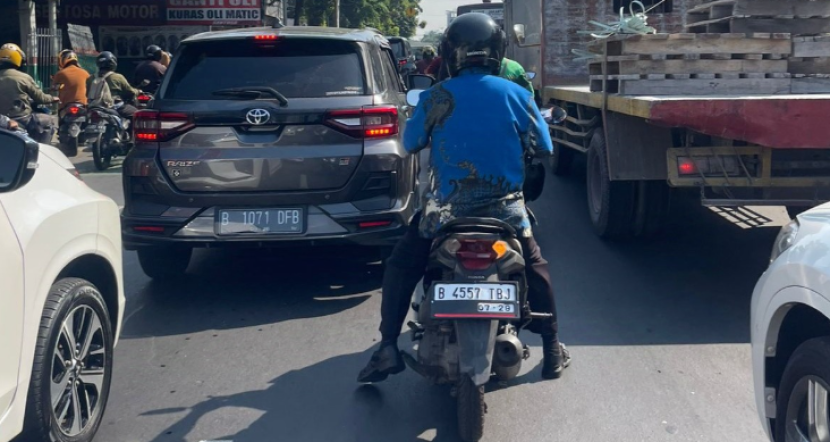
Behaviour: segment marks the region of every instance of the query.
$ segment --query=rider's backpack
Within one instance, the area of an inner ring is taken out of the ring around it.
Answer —
[[[114,101],[109,86],[106,79],[114,73],[110,71],[101,76],[94,77],[92,83],[88,89],[87,93],[88,103],[89,106],[100,106],[108,108],[113,107]]]

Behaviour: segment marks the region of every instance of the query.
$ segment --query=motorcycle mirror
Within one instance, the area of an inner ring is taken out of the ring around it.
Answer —
[[[139,85],[139,87],[143,87],[148,86],[151,82],[149,80],[145,79]]]
[[[408,91],[406,97],[407,103],[409,106],[416,107],[418,104],[420,99],[420,95],[423,90],[419,89],[413,89]]]
[[[536,73],[534,72],[526,72],[527,78],[531,80],[532,80],[536,77]]]

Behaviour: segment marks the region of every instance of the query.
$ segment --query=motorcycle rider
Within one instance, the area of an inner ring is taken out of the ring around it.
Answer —
[[[168,68],[172,60],[172,54],[169,52],[164,52],[160,61],[159,62],[166,68]]]
[[[41,143],[51,143],[55,130],[55,125],[51,116],[39,113],[33,113],[33,105],[51,104],[58,101],[57,97],[52,96],[41,91],[32,77],[20,70],[25,64],[25,54],[16,44],[8,43],[0,47],[0,114],[5,115],[23,125],[31,137]]]
[[[137,108],[131,104],[141,91],[132,87],[124,76],[116,72],[117,66],[117,57],[109,51],[104,51],[99,54],[96,60],[98,71],[95,76],[91,76],[87,81],[88,90],[95,78],[106,77],[106,82],[114,99],[120,98],[125,104],[117,111],[122,117],[131,118],[137,112]]]
[[[77,54],[71,50],[64,50],[59,55],[59,63],[60,71],[54,75],[52,79],[53,83],[59,87],[58,92],[60,101],[59,112],[59,116],[62,117],[65,107],[74,102],[80,103],[86,106],[87,102],[87,81],[90,75],[86,70],[80,67]]]
[[[534,89],[530,80],[525,70],[521,64],[505,57],[502,60],[499,76],[507,79],[525,88],[533,95],[534,93]]]
[[[441,53],[452,77],[420,94],[420,100],[404,132],[404,147],[412,155],[432,144],[429,185],[422,205],[425,209],[414,216],[409,229],[395,247],[388,261],[383,280],[380,330],[383,342],[358,377],[358,382],[380,382],[389,375],[401,372],[405,366],[397,346],[397,340],[409,308],[411,296],[426,267],[433,238],[442,225],[454,218],[472,216],[497,218],[506,221],[517,230],[526,263],[529,302],[533,311],[551,313],[553,318],[533,321],[528,329],[542,336],[544,358],[542,376],[547,379],[558,378],[570,362],[569,351],[559,342],[555,303],[548,267],[532,234],[531,226],[522,191],[525,172],[525,153],[550,155],[553,148],[547,125],[529,92],[516,84],[497,76],[506,46],[506,37],[491,17],[479,13],[468,13],[456,18],[446,31],[446,42]]]
[[[165,53],[158,45],[151,45],[146,48],[145,52],[146,60],[137,66],[134,75],[134,80],[133,84],[141,85],[145,80],[149,81],[149,85],[143,88],[148,92],[155,93],[167,69],[161,62]]]
[[[423,51],[422,59],[417,62],[416,66],[418,74],[424,75],[435,57],[434,50],[430,47],[426,47]]]

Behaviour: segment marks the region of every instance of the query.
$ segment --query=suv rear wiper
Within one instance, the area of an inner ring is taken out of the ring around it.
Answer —
[[[256,87],[233,88],[217,90],[212,92],[213,95],[219,95],[241,97],[249,97],[252,99],[257,99],[264,93],[270,94],[278,100],[282,106],[287,106],[288,102],[286,97],[275,89],[270,87],[260,86],[254,86]]]

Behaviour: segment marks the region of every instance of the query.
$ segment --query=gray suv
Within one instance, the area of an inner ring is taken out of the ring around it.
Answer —
[[[387,39],[373,30],[302,27],[240,29],[199,34],[183,41],[150,108],[136,114],[134,124],[136,146],[125,160],[123,178],[125,205],[122,216],[122,235],[125,249],[136,250],[144,272],[152,278],[172,277],[186,271],[194,247],[237,246],[255,247],[304,244],[351,243],[388,249],[404,231],[416,207],[418,162],[402,148],[401,138],[408,113],[405,97],[406,89],[398,73],[397,60]]]

